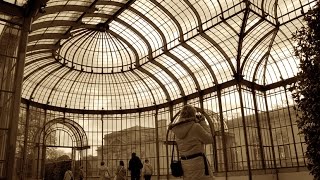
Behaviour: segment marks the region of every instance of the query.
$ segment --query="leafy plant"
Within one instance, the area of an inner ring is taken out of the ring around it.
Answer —
[[[295,54],[300,60],[300,70],[297,76],[297,81],[294,87],[293,93],[293,97],[297,105],[298,110],[299,110],[297,123],[301,133],[303,134],[307,145],[306,156],[308,159],[307,167],[316,180],[320,180],[320,3],[318,0],[315,6],[304,15],[305,26],[298,30],[293,36],[294,39],[297,44],[295,47]]]

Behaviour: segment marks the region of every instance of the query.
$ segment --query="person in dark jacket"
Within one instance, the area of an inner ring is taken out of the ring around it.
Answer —
[[[136,153],[132,153],[132,157],[129,162],[129,166],[128,168],[131,173],[131,180],[139,180],[140,178],[141,168],[142,170],[143,165],[139,157],[135,155],[137,154]]]

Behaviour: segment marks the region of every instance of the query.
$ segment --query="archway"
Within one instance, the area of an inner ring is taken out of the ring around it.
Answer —
[[[83,153],[87,153],[86,149],[89,149],[87,136],[83,128],[76,122],[70,119],[66,118],[57,118],[49,121],[39,130],[34,138],[34,142],[36,142],[34,149],[34,160],[32,168],[33,170],[33,176],[36,178],[43,178],[45,174],[45,167],[48,147],[49,149],[57,148],[61,150],[61,148],[70,150],[70,154],[69,159],[59,159],[69,161],[71,167],[74,173],[75,171],[75,167],[81,165],[87,167],[86,160],[82,158],[87,156]]]

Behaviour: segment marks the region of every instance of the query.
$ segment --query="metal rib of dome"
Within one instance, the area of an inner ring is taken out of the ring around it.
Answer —
[[[156,0],[132,0],[106,1],[102,0],[74,1],[59,1],[49,0],[44,13],[37,16],[32,24],[27,53],[23,91],[23,98],[28,101],[63,108],[94,110],[113,110],[164,107],[170,104],[182,102],[189,98],[202,97],[207,93],[213,92],[219,85],[236,85],[240,80],[247,85],[253,85],[258,88],[265,89],[282,81],[291,82],[298,70],[298,60],[294,57],[292,40],[290,35],[295,32],[297,27],[302,26],[303,13],[315,4],[316,0],[275,0],[215,1],[207,0],[203,1],[189,0],[164,1]],[[105,27],[107,31],[102,31],[101,27]]]
[[[62,63],[72,68],[82,71],[98,73],[109,73],[126,71],[137,65],[135,60],[137,58],[134,52],[135,50],[130,49],[130,44],[120,37],[116,37],[117,34],[108,30],[84,29],[79,29],[74,34],[72,33],[71,37],[66,40],[61,40],[61,46],[55,53],[55,58]]]

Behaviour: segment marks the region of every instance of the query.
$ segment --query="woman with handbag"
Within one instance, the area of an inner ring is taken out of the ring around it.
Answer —
[[[180,117],[177,123],[173,124],[168,128],[172,129],[172,130],[176,137],[176,142],[178,146],[178,150],[180,155],[183,172],[183,180],[213,180],[213,175],[210,166],[205,155],[205,144],[209,144],[213,142],[213,137],[211,133],[210,128],[206,123],[204,117],[200,115],[196,115],[196,110],[193,106],[189,105],[185,105],[182,109],[180,113]]]
[[[116,175],[114,179],[115,180],[126,180],[126,169],[124,167],[124,162],[121,160],[119,163],[119,165],[116,170]]]
[[[103,161],[100,163],[100,166],[98,170],[100,171],[98,171],[100,178],[100,180],[110,180],[112,179],[111,174],[108,167],[107,167]]]

